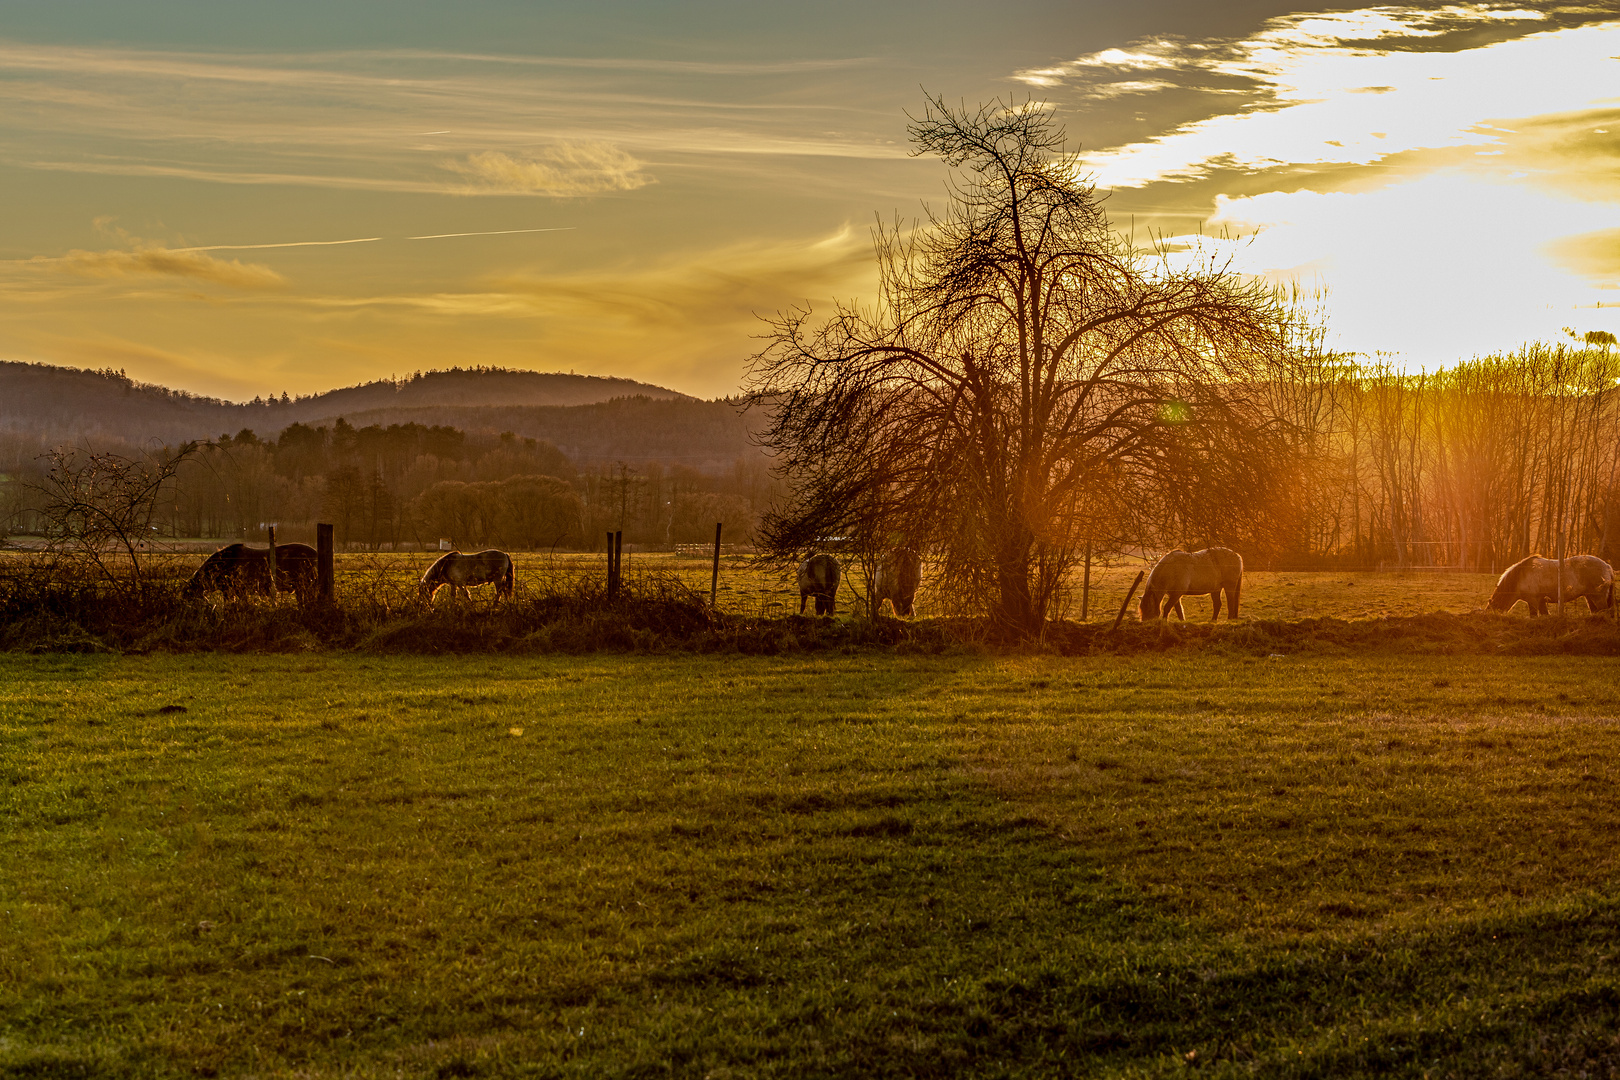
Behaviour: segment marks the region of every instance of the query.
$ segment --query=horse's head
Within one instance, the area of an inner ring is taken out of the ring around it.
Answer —
[[[1145,589],[1142,595],[1139,606],[1139,620],[1144,621],[1158,618],[1160,614],[1160,604],[1162,600],[1162,596],[1157,590]]]
[[[1506,584],[1499,583],[1486,605],[1490,610],[1506,611],[1512,608],[1518,599],[1516,591]]]

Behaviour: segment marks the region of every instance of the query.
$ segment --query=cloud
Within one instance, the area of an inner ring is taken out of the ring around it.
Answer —
[[[134,250],[87,251],[74,250],[57,259],[38,258],[27,260],[26,264],[60,270],[88,277],[105,278],[172,277],[213,283],[239,289],[268,289],[283,286],[286,279],[265,265],[216,258],[200,251],[179,251],[156,247],[147,247]]]
[[[445,167],[474,180],[474,190],[565,197],[634,190],[654,182],[654,178],[643,171],[643,162],[605,142],[558,143],[536,156],[517,158],[495,151],[476,153],[464,159],[445,162]]]
[[[1496,149],[1502,135],[1489,121],[1586,110],[1614,97],[1619,77],[1620,21],[1563,26],[1547,14],[1524,8],[1454,5],[1438,9],[1390,6],[1332,14],[1295,14],[1269,20],[1253,35],[1237,40],[1156,39],[1017,74],[1026,83],[1092,99],[1153,92],[1212,95],[1203,117],[1178,124],[1161,134],[1086,156],[1086,165],[1104,187],[1134,188],[1157,182],[1195,180],[1228,170],[1259,172],[1296,166],[1371,166],[1415,150]]]
[[[1582,329],[1620,329],[1620,311],[1604,288],[1604,274],[1620,275],[1620,205],[1601,206],[1527,185],[1447,171],[1365,192],[1278,192],[1221,200],[1213,224],[1251,233],[1239,241],[1203,241],[1206,248],[1225,246],[1240,269],[1281,283],[1326,286],[1334,346],[1351,351],[1396,353],[1408,364],[1432,368],[1471,355],[1511,349],[1523,341],[1558,337],[1561,327],[1579,321]]]
[[[895,112],[873,109],[860,91],[885,69],[872,60],[720,64],[501,56],[410,50],[273,54],[211,53],[59,46],[0,41],[0,158],[15,166],[96,174],[154,176],[232,184],[290,185],[398,192],[574,195],[629,190],[654,182],[638,158],[701,155],[723,169],[764,155],[904,160],[903,121]],[[532,154],[514,148],[545,145]]]
[[[758,327],[756,314],[765,315],[812,298],[826,303],[835,295],[850,296],[862,291],[872,268],[870,242],[847,226],[830,235],[813,240],[770,244],[749,243],[712,251],[667,258],[659,265],[618,274],[597,273],[576,275],[510,276],[497,283],[504,291],[525,296],[544,310],[573,317],[607,318],[627,326],[660,331],[707,331],[742,327],[751,333]]]
[[[1549,254],[1560,263],[1586,278],[1599,288],[1620,289],[1620,227],[1565,237],[1550,243],[1547,248]]]

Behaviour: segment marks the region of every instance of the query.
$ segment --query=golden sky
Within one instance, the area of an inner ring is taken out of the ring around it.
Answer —
[[[994,17],[964,0],[890,4],[725,2],[556,4],[478,0],[452,6],[364,0],[235,5],[174,0],[78,0],[71,4],[0,1],[0,358],[125,369],[133,377],[230,398],[313,391],[420,369],[476,364],[629,376],[706,397],[734,392],[759,327],[754,313],[865,295],[872,288],[869,230],[874,216],[912,218],[943,195],[943,167],[907,156],[905,109],[918,110],[925,89],[973,104],[1016,93],[1049,101],[1069,130],[1120,228],[1227,253],[1244,271],[1325,291],[1333,345],[1430,367],[1575,330],[1620,330],[1620,16],[1616,4],[1428,5],[1313,12],[1265,2],[1008,3]]]

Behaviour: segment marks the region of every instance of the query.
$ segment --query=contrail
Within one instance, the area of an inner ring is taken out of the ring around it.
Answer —
[[[464,232],[407,237],[406,239],[413,240],[475,236],[520,234],[521,233],[537,233],[555,231],[573,231],[574,227],[559,227],[555,228],[522,229],[470,232]]]
[[[259,244],[190,246],[179,248],[134,249],[138,251],[151,250],[162,252],[204,252],[218,250],[255,250],[289,248],[311,246],[336,246],[384,241],[391,238],[379,237],[325,241],[307,241]],[[577,227],[555,227],[547,228],[464,232],[405,237],[401,239],[416,240],[477,236],[523,234],[559,231],[572,231]],[[0,260],[0,262],[49,262],[70,261],[70,257],[49,257],[37,256],[27,260]]]
[[[330,241],[313,241],[244,245],[217,245],[162,249],[169,251],[181,252],[223,250],[242,250],[284,248],[307,246],[331,246],[373,242],[385,239],[381,237],[372,237]]]

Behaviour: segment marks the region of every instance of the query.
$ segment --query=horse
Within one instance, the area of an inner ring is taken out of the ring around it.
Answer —
[[[872,610],[875,615],[886,599],[891,603],[896,616],[907,617],[913,616],[915,596],[921,582],[921,561],[917,551],[901,548],[890,552],[878,565],[873,582]]]
[[[1225,591],[1229,619],[1237,619],[1243,571],[1243,559],[1238,553],[1222,546],[1190,553],[1178,549],[1167,553],[1157,561],[1149,574],[1140,603],[1139,616],[1143,621],[1165,617],[1173,610],[1185,621],[1185,613],[1181,603],[1181,596],[1209,594],[1213,602],[1212,623],[1218,618],[1221,606],[1221,592]]]
[[[243,599],[250,593],[272,598],[269,549],[256,549],[237,542],[214,552],[185,583],[182,592],[186,598],[199,598],[211,589],[217,589],[227,599]],[[274,591],[295,593],[300,603],[307,602],[315,593],[318,577],[318,555],[315,548],[299,543],[275,545],[276,568]]]
[[[809,556],[797,565],[797,579],[801,597],[800,615],[804,613],[806,602],[812,595],[815,599],[815,615],[835,615],[836,595],[840,580],[841,570],[838,560],[830,554],[819,553]]]
[[[419,594],[423,602],[430,602],[439,588],[449,585],[453,593],[458,590],[470,599],[470,587],[494,583],[497,598],[510,597],[514,592],[515,574],[513,562],[508,553],[495,549],[488,549],[472,554],[466,554],[453,550],[443,555],[432,564],[420,579]]]
[[[1558,589],[1558,560],[1542,558],[1539,554],[1527,557],[1503,572],[1488,603],[1491,609],[1509,611],[1521,600],[1525,601],[1532,616],[1546,615],[1547,600],[1556,602]],[[1596,556],[1584,555],[1568,556],[1564,561],[1563,582],[1565,603],[1584,596],[1591,612],[1608,610],[1613,604],[1614,573],[1609,564]]]

